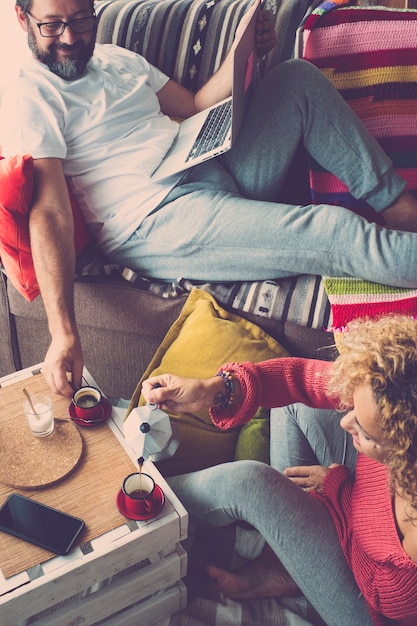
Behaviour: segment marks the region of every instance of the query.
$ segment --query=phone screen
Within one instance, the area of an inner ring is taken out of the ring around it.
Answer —
[[[63,555],[68,553],[84,526],[84,521],[80,519],[21,495],[12,493],[3,504],[0,510],[0,529],[20,538],[28,541],[59,555]]]

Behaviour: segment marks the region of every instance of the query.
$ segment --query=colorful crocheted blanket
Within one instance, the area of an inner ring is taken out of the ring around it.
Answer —
[[[332,82],[392,160],[396,170],[408,183],[408,189],[417,196],[417,10],[404,10],[375,7],[339,6],[345,3],[341,2],[325,2],[315,9],[305,22],[302,35],[303,57],[317,66]],[[314,203],[328,203],[348,207],[377,222],[377,215],[366,202],[356,201],[340,180],[323,169],[315,162],[311,161],[310,178],[312,195]]]
[[[417,289],[403,289],[386,286],[354,278],[324,277],[324,283],[326,292],[331,306],[332,316],[332,328],[335,332],[335,338],[337,332],[343,332],[346,325],[350,320],[363,317],[375,317],[385,314],[394,313],[417,316]]]

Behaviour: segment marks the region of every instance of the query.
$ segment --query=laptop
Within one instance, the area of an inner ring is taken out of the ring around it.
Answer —
[[[161,163],[151,176],[151,180],[156,181],[161,180],[228,151],[231,147],[243,122],[252,91],[256,81],[256,64],[255,33],[258,11],[255,11],[242,36],[234,52],[233,65],[233,77],[232,96],[200,112],[181,122],[178,134],[170,149]]]

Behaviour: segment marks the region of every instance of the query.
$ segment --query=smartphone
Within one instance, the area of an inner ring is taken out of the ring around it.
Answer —
[[[64,555],[69,552],[85,525],[84,521],[54,508],[50,507],[30,498],[17,494],[11,494],[0,508],[0,530],[4,531],[48,550],[58,555]]]

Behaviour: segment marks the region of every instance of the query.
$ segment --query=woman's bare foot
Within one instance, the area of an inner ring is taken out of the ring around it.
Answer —
[[[259,557],[238,569],[230,571],[211,565],[207,566],[206,570],[213,583],[215,588],[231,599],[240,600],[270,597],[277,597],[293,595],[300,593],[299,589],[279,560],[267,545]]]
[[[404,191],[397,199],[396,201],[384,210],[381,214],[384,220],[385,224],[388,228],[413,232],[417,232],[417,200],[411,193]]]

